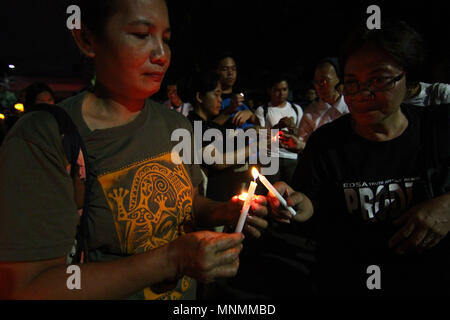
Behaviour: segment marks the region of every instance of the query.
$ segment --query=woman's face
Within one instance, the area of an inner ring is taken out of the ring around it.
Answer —
[[[47,91],[44,91],[42,92],[36,96],[35,100],[35,104],[43,104],[41,103],[49,104],[53,105],[55,102],[53,97],[51,93]]]
[[[360,83],[360,91],[352,95],[345,94],[345,101],[349,108],[352,117],[354,121],[361,125],[368,125],[379,124],[393,114],[401,112],[400,107],[407,91],[405,75],[399,81],[389,81],[390,84],[386,90],[374,92],[370,92],[367,88],[366,82],[384,81],[382,79],[391,79],[399,76],[404,72],[400,66],[383,50],[373,45],[367,45],[352,54],[347,60],[344,71],[344,85],[356,81]]]
[[[170,62],[171,53],[168,43],[170,39],[170,28],[167,8],[164,0],[118,0],[116,9],[109,19],[103,37],[94,37],[93,49],[95,54],[95,60],[97,80],[110,91],[125,98],[145,99],[158,91]]]
[[[209,118],[213,117],[218,116],[221,110],[222,104],[222,90],[220,82],[218,82],[217,87],[213,90],[207,92],[203,95],[201,95],[201,100],[200,107],[204,112],[207,116]]]

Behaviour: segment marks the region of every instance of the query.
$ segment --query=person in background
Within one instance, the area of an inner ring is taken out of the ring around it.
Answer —
[[[171,109],[183,114],[186,118],[189,114],[193,109],[192,105],[191,104],[187,102],[183,102],[178,93],[178,86],[176,82],[177,81],[170,81],[170,79],[167,83],[167,88],[166,86],[168,100],[164,101],[164,105]]]
[[[432,84],[428,83],[420,82],[413,85],[409,90],[404,102],[405,104],[409,104],[417,106],[425,106],[445,104],[450,104],[450,85],[442,83],[434,83]]]
[[[247,160],[250,152],[250,147],[247,145],[241,149],[237,149],[237,143],[234,144],[235,149],[231,150],[225,150],[229,139],[235,140],[235,136],[229,136],[225,126],[221,126],[212,120],[221,112],[222,100],[222,90],[218,75],[212,72],[194,73],[188,90],[189,94],[189,100],[194,107],[188,117],[194,127],[196,122],[202,124],[202,136],[208,129],[215,129],[221,131],[221,141],[203,141],[201,152],[203,156],[202,168],[205,172],[208,178],[208,182],[206,192],[206,197],[217,200],[226,200],[242,191],[242,184],[248,183],[250,177],[247,171],[235,171],[234,168],[242,166],[237,164],[237,159]],[[206,159],[207,155],[214,155],[214,159]],[[227,158],[233,159],[233,163],[227,163]],[[227,156],[227,152],[234,154]],[[222,149],[217,148],[222,145]]]
[[[312,103],[318,101],[319,98],[316,91],[314,87],[311,87],[307,89],[304,95],[306,106],[306,107],[310,105]]]
[[[311,103],[305,110],[299,128],[298,135],[286,134],[280,138],[280,145],[285,148],[293,152],[301,153],[304,149],[307,142],[311,134],[320,127],[337,119],[343,115],[349,112],[347,105],[339,87],[340,82],[339,75],[339,63],[337,58],[325,58],[318,63],[315,69],[313,84],[320,100]]]
[[[47,84],[41,82],[37,82],[28,86],[25,90],[25,102],[24,106],[26,111],[31,110],[34,105],[41,104],[43,103],[52,105],[55,104],[55,95],[53,91]]]
[[[168,10],[165,0],[72,0],[82,11],[82,28],[71,31],[75,42],[82,53],[94,61],[96,72],[96,86],[60,103],[76,125],[87,149],[89,170],[88,203],[83,207],[89,214],[88,260],[79,265],[82,277],[80,290],[70,290],[67,284],[67,256],[72,249],[80,217],[74,197],[73,181],[67,170],[67,163],[56,121],[47,112],[34,112],[24,115],[5,139],[0,151],[0,298],[7,299],[195,299],[196,280],[207,282],[236,274],[244,236],[240,233],[229,234],[194,230],[219,225],[236,225],[243,203],[235,198],[225,202],[214,201],[197,194],[201,178],[199,166],[190,161],[181,162],[171,137],[174,130],[181,129],[192,133],[192,127],[185,117],[147,98],[159,90],[171,58],[169,43],[171,37]],[[251,224],[250,235],[258,236],[267,223],[260,217],[267,214],[264,197],[258,197],[252,206],[253,217],[245,222]],[[81,180],[87,178],[82,166],[77,172]]]
[[[235,92],[235,86],[237,78],[237,67],[234,59],[229,53],[225,53],[219,57],[215,65],[215,72],[218,74],[222,89],[222,112],[214,121],[219,124],[227,126],[229,128],[240,128],[245,129],[259,124],[257,119],[253,111],[248,106],[244,104],[245,99],[244,92]]]
[[[296,136],[303,113],[302,108],[298,105],[292,102],[288,101],[289,85],[287,75],[282,73],[275,73],[270,76],[266,87],[270,98],[269,103],[258,107],[255,113],[258,118],[260,125],[268,129],[278,128],[281,136],[286,133]],[[279,158],[279,171],[274,175],[268,175],[267,177],[272,183],[276,181],[285,181],[290,182],[297,164],[297,160],[298,154],[282,148],[278,150],[270,150],[270,156]]]
[[[343,96],[341,94],[337,89],[337,87],[340,81],[339,76],[339,66],[337,58],[325,58],[317,64],[315,71],[313,83],[320,101],[314,102],[305,109],[303,118],[299,128],[299,137],[306,143],[310,135],[318,128],[323,125],[332,121],[349,112]]]

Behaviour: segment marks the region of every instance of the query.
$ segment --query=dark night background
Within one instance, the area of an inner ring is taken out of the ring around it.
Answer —
[[[425,1],[359,2],[355,4],[343,1],[259,0],[224,1],[214,0],[168,0],[172,27],[172,61],[169,74],[176,76],[188,74],[193,70],[205,67],[215,52],[229,48],[234,54],[238,64],[238,80],[242,86],[247,88],[259,86],[264,75],[271,70],[288,71],[297,83],[307,83],[311,78],[313,65],[320,58],[337,54],[340,42],[354,25],[365,21],[370,16],[365,11],[370,4],[380,5],[382,18],[392,17],[405,20],[424,36],[430,53],[424,81],[445,81],[450,73],[448,69],[449,13],[446,2]],[[76,48],[65,25],[67,17],[65,0],[17,0],[0,2],[0,55],[2,79],[6,69],[11,80],[15,77],[72,78],[88,79],[90,75],[86,64]],[[5,67],[12,62],[17,68],[11,72]],[[437,66],[446,56],[447,64]]]

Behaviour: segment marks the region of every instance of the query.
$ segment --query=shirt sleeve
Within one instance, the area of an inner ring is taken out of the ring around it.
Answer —
[[[7,137],[0,151],[0,261],[30,261],[52,259],[64,256],[69,252],[73,244],[79,217],[74,199],[74,192],[72,179],[66,171],[65,166],[66,162],[56,122],[50,123],[51,115],[37,116],[27,129],[22,128],[31,122],[17,123],[13,134]]]
[[[314,130],[315,128],[314,124],[311,118],[311,114],[305,113],[302,118],[300,122],[299,128],[298,132],[300,137],[306,142]]]

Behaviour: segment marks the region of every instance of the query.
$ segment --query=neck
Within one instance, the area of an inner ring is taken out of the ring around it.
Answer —
[[[277,104],[271,101],[271,105],[274,107],[277,107],[282,108],[286,106],[287,102],[288,101],[285,101],[277,105],[275,105]]]
[[[398,137],[405,131],[408,126],[408,120],[404,114],[403,114],[400,109],[398,111],[384,119],[380,122],[375,124],[361,125],[356,122],[352,119],[352,126],[355,132],[359,135],[368,140],[380,142],[387,141],[394,139]]]
[[[209,118],[205,112],[204,112],[202,108],[200,108],[197,104],[194,109],[197,114],[201,118],[206,121],[208,121],[208,117]]]
[[[231,87],[225,87],[223,84],[222,86],[222,94],[231,94],[233,92],[233,88]]]
[[[100,129],[105,129],[124,125],[134,120],[140,113],[145,104],[145,99],[132,99],[126,96],[118,94],[115,94],[97,82],[93,93],[89,94],[83,104],[83,108],[82,112],[85,120],[91,130]]]
[[[338,101],[341,96],[339,93],[335,93],[332,98],[328,101],[324,101],[330,104],[331,105],[332,105]]]

